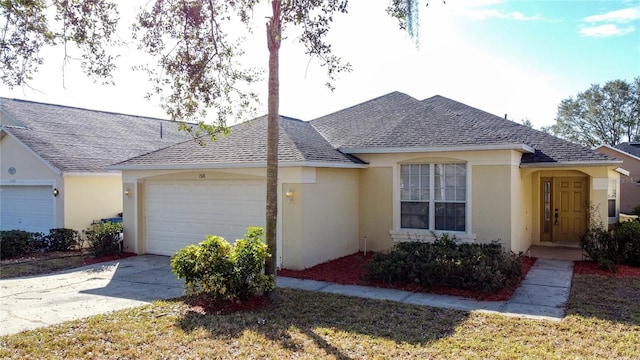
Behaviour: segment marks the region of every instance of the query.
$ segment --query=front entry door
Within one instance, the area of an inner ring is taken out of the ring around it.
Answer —
[[[581,236],[587,231],[587,208],[588,204],[587,191],[587,177],[555,177],[555,178],[542,178],[542,240],[565,243],[578,243]]]

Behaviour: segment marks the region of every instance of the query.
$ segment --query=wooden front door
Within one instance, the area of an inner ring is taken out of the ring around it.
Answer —
[[[548,241],[566,243],[578,243],[581,236],[587,231],[587,221],[588,191],[587,186],[588,182],[586,177],[557,177],[553,178],[545,178],[541,179],[542,190],[541,233],[541,241]]]

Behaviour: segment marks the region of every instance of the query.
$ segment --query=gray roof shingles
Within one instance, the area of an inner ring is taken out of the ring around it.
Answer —
[[[526,145],[534,149],[535,153],[523,153],[522,163],[564,163],[579,162],[608,163],[615,159],[589,149],[441,96],[435,96],[421,101],[400,92],[394,92],[308,122],[281,116],[279,124],[279,161],[283,163],[320,163],[347,166],[364,164],[356,158],[358,149],[403,149],[407,151],[431,148],[455,150],[465,146]],[[262,166],[266,163],[267,135],[267,117],[263,116],[231,127],[230,134],[202,147],[187,135],[177,132],[175,124],[155,119],[22,101],[2,99],[2,108],[24,124],[25,128],[7,129],[62,171],[103,171],[107,165],[115,164],[114,168],[140,168],[161,166],[252,165]],[[159,140],[159,123],[164,123],[165,136]]]
[[[640,157],[640,142],[626,142],[618,144],[614,147],[619,150],[627,153],[637,157]]]
[[[575,144],[531,128],[441,96],[436,96],[420,101],[398,91],[311,121],[312,125],[336,148],[350,150],[384,148],[450,148],[455,151],[457,147],[473,145],[512,145],[523,144],[535,149],[535,153],[524,153],[522,159],[522,163],[597,162],[608,162],[614,159],[586,147]]]
[[[131,159],[115,166],[116,167],[191,165],[228,165],[226,164],[265,166],[267,158],[267,116],[262,116],[251,121],[245,122],[231,127],[228,136],[220,137],[214,142],[206,142],[203,146],[192,140]],[[350,165],[357,164],[362,164],[362,162],[348,155],[343,154],[336,150],[315,131],[308,122],[286,117],[280,116],[279,141],[279,163],[326,163]]]
[[[11,133],[61,172],[107,172],[107,166],[120,161],[181,142],[191,137],[177,130],[177,124],[166,120],[99,111],[14,99],[0,98],[0,109],[19,122],[22,126],[4,126],[4,130]],[[162,125],[162,138],[160,135]]]

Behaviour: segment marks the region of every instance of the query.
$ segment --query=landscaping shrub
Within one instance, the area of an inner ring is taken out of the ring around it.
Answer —
[[[105,222],[94,224],[90,229],[86,231],[87,238],[90,252],[96,257],[110,255],[115,255],[121,253],[120,242],[120,234],[123,229],[122,223]]]
[[[81,239],[79,234],[76,230],[63,228],[54,228],[56,229],[51,229],[48,235],[44,237],[44,241],[47,251],[60,251],[75,250],[81,246]]]
[[[7,231],[0,231],[0,259],[7,259],[17,257],[31,252],[38,249],[38,246],[42,238],[42,233],[33,233],[21,230],[9,230]]]
[[[267,246],[262,239],[264,229],[257,227],[249,227],[244,239],[237,240],[233,246],[223,238],[210,235],[198,245],[190,245],[178,251],[171,260],[172,269],[178,278],[185,278],[185,285],[188,295],[196,295],[203,293],[213,296],[216,300],[230,300],[245,299],[254,294],[258,295],[274,288],[275,284],[273,276],[264,275],[262,271],[266,260],[270,257]]]
[[[591,260],[597,263],[602,268],[612,272],[615,272],[617,268],[617,264],[621,263],[622,259],[620,253],[618,244],[616,240],[609,231],[600,224],[593,226],[583,235],[580,238],[580,244],[582,249],[587,253]]]
[[[640,222],[636,221],[627,221],[622,223],[617,223],[612,231],[607,230],[600,224],[593,226],[580,238],[580,243],[582,248],[589,256],[594,261],[602,268],[615,273],[619,264],[626,264],[634,266],[640,266]]]
[[[634,266],[640,266],[640,222],[636,221],[627,221],[625,222],[616,224],[614,228],[613,235],[618,246],[622,260],[622,263]]]
[[[495,241],[489,244],[481,244],[457,243],[457,238],[446,235],[438,236],[434,234],[435,238],[434,242],[407,242],[397,243],[389,254],[378,253],[374,254],[368,270],[367,277],[371,280],[381,280],[387,282],[411,282],[425,287],[436,286],[447,286],[455,288],[490,292],[498,290],[508,286],[519,279],[522,273],[522,267],[517,255],[505,252],[500,244]]]

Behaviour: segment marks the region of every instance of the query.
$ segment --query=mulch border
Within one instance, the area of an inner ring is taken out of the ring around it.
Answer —
[[[489,293],[470,290],[464,290],[441,286],[425,288],[411,283],[389,283],[378,281],[369,281],[364,278],[367,268],[367,266],[373,255],[372,253],[367,253],[359,252],[354,254],[343,257],[303,270],[293,270],[283,269],[278,271],[278,276],[330,282],[346,285],[353,285],[368,286],[416,292],[429,293],[457,296],[476,299],[484,301],[501,301],[508,300],[524,278],[535,262],[536,258],[532,257],[522,257],[521,260],[523,267],[522,277],[512,285],[497,292]]]

